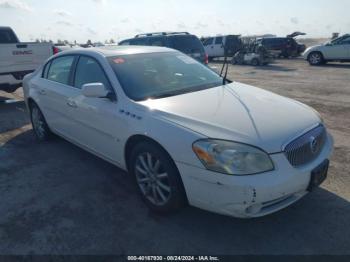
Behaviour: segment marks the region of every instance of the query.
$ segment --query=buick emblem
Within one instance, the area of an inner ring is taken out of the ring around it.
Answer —
[[[316,153],[318,147],[318,143],[316,138],[312,136],[310,138],[310,149],[313,154]]]

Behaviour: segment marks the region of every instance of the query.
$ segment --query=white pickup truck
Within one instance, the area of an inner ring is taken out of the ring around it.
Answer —
[[[11,28],[7,27],[0,27],[0,90],[2,90],[11,93],[21,86],[22,80],[25,75],[32,72],[36,69],[48,58],[54,53],[54,49],[52,43],[33,43],[19,42],[18,38]]]

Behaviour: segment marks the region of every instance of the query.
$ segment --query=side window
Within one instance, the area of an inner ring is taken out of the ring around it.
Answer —
[[[148,42],[148,38],[144,37],[140,38],[135,38],[131,40],[130,41],[130,45],[148,45],[147,42]]]
[[[81,56],[77,64],[75,75],[74,86],[80,89],[84,84],[91,83],[103,83],[106,88],[111,89],[109,82],[103,70],[97,61],[92,58]]]
[[[42,78],[47,78],[48,76],[48,71],[50,67],[51,63],[51,61],[47,63],[44,67],[44,69],[42,73]]]
[[[164,39],[165,38],[159,37],[153,37],[149,39],[149,45],[152,46],[165,46]]]
[[[0,43],[10,44],[11,43],[18,43],[17,37],[14,34],[12,30],[4,29],[0,29]]]
[[[122,43],[121,41],[119,45],[130,45],[130,42],[128,41],[122,41]]]
[[[212,45],[213,43],[214,38],[209,38],[205,40],[203,44],[205,46]]]
[[[216,37],[215,40],[215,44],[222,44],[223,42],[223,37]]]
[[[51,62],[51,65],[48,72],[47,79],[64,84],[69,85],[69,81],[70,71],[75,57],[73,56],[63,56],[55,59]]]
[[[346,45],[350,44],[350,37],[348,37],[339,42],[340,45]]]

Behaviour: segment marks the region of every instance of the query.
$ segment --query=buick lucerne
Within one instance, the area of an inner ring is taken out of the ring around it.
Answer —
[[[142,198],[153,211],[168,212],[176,210],[187,204],[217,213],[244,218],[264,216],[286,207],[298,200],[323,182],[326,178],[333,141],[320,116],[315,110],[301,103],[249,85],[228,81],[206,66],[178,51],[162,47],[130,46],[119,46],[66,51],[53,56],[40,68],[24,79],[24,93],[34,132],[40,141],[47,140],[54,133],[127,171],[131,175]]]

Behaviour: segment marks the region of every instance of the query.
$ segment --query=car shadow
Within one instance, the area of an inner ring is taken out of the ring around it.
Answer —
[[[295,68],[290,68],[283,66],[281,66],[277,63],[279,62],[273,62],[267,65],[261,66],[254,66],[247,64],[242,65],[234,64],[234,65],[229,62],[229,65],[233,67],[249,67],[253,68],[257,70],[275,71],[286,72],[290,72],[298,70]],[[210,66],[215,68],[216,72],[220,73],[223,63],[223,61],[214,61]]]
[[[9,98],[0,97],[0,134],[4,132],[5,132],[19,128],[25,125],[29,124],[29,117],[27,113],[25,104],[23,100],[7,99]]]
[[[350,69],[350,63],[333,63],[329,62],[329,63],[321,65],[320,67],[328,67],[333,68],[346,69]]]
[[[160,215],[149,210],[138,195],[134,182],[127,173],[99,158],[60,138],[55,138],[48,142],[38,143],[34,137],[32,130],[28,130],[7,141],[1,148],[0,177],[0,212],[8,214],[0,219],[0,224],[3,232],[0,236],[0,248],[1,252],[14,253],[19,250],[37,250],[48,253],[55,251],[84,254],[90,252],[111,254],[124,252],[129,253],[184,254],[282,254],[340,254],[349,253],[349,240],[350,202],[324,188],[319,188],[288,208],[266,217],[251,219],[239,219],[212,213],[192,207],[187,207],[174,214]],[[56,239],[42,244],[41,239]],[[32,232],[40,236],[39,240],[33,237]],[[209,191],[207,197],[216,198]],[[71,245],[75,249],[68,249]]]
[[[259,66],[253,67],[256,69],[269,71],[273,71],[288,72],[296,71],[298,69],[294,68],[288,68],[286,67],[273,64],[268,64],[270,65],[263,66]]]

